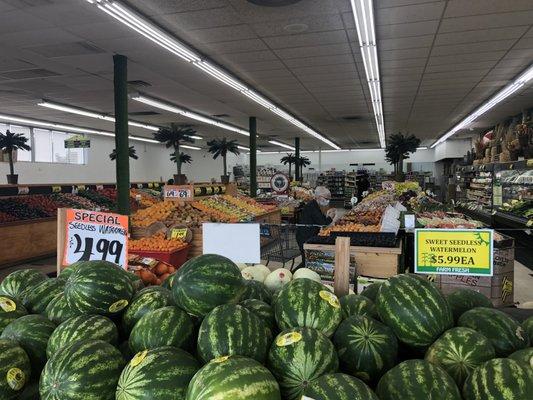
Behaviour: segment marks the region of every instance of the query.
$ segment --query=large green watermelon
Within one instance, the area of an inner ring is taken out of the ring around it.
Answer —
[[[256,299],[247,299],[238,304],[243,306],[256,314],[261,320],[265,322],[268,327],[273,333],[277,328],[273,308],[268,304],[260,300]]]
[[[364,296],[355,294],[347,294],[339,299],[341,305],[343,320],[353,315],[364,315],[373,318],[377,318],[377,311],[374,302]]]
[[[334,335],[333,342],[339,357],[341,368],[344,372],[362,379],[367,382],[376,382],[387,371],[395,365],[398,353],[398,342],[391,329],[383,324],[369,317],[360,315],[354,315],[344,320],[340,325]]]
[[[245,290],[241,298],[242,300],[251,299],[255,299],[260,300],[271,305],[272,301],[272,295],[264,283],[258,281],[252,280],[245,280]]]
[[[74,272],[75,272],[84,265],[87,261],[79,261],[74,263],[67,266],[63,269],[61,271],[57,278],[62,280],[66,282]]]
[[[48,358],[52,357],[60,349],[76,341],[89,340],[100,340],[105,341],[116,346],[118,339],[118,332],[116,326],[109,318],[98,315],[81,315],[69,319],[58,326],[50,336],[47,347],[47,354]]]
[[[165,346],[173,346],[179,348],[189,348],[192,344],[194,329],[194,324],[191,318],[186,312],[175,306],[167,306],[147,313],[136,323],[131,332],[129,341],[131,350],[135,353],[145,350]]]
[[[0,284],[0,295],[5,295],[22,300],[23,293],[26,289],[30,288],[47,279],[49,279],[47,275],[37,270],[31,269],[21,269],[23,270],[18,270],[8,275]]]
[[[153,287],[148,287],[141,290],[134,296],[131,303],[122,316],[122,325],[125,331],[129,334],[137,322],[147,313],[173,304],[172,296],[170,291],[158,286],[151,286]],[[158,288],[156,290],[150,288]]]
[[[379,400],[378,398],[366,384],[357,378],[349,375],[338,373],[333,374],[326,374],[313,381],[305,390],[305,396],[310,400]]]
[[[0,338],[14,340],[18,342],[25,351],[31,360],[32,371],[37,377],[47,361],[46,353],[47,342],[57,325],[40,315],[27,315],[17,319],[8,325],[4,330]]]
[[[32,287],[31,289],[26,291],[22,297],[22,300],[24,305],[30,313],[37,314],[41,314],[45,312],[46,307],[55,296],[63,291],[65,282],[54,278],[45,280]]]
[[[146,400],[150,399],[165,400],[185,399],[186,394],[189,383],[200,367],[198,361],[190,354],[180,349],[168,346],[140,352],[136,354],[126,366],[120,376],[116,393],[116,400]]]
[[[55,324],[59,324],[74,316],[83,315],[83,313],[74,308],[69,305],[63,291],[55,296],[48,304],[43,314],[51,321],[55,323]]]
[[[533,316],[531,316],[521,323],[523,328],[527,333],[530,339],[531,345],[533,345]]]
[[[161,287],[171,290],[172,288],[173,281],[176,275],[176,272],[175,272],[171,274],[162,282]]]
[[[141,290],[145,287],[144,283],[140,277],[132,272],[127,271],[125,276],[129,278],[131,282],[135,292],[137,292]]]
[[[295,327],[308,327],[317,329],[327,336],[332,335],[342,319],[342,315],[340,303],[336,296],[321,284],[315,281],[306,278],[302,278],[291,281],[282,288],[274,303],[275,315],[278,326],[283,330]]]
[[[200,326],[198,337],[197,347],[199,358],[205,363],[217,357],[231,355],[238,355],[255,359],[262,363],[265,361],[272,336],[272,334],[264,321],[253,312],[240,305],[226,304],[217,307],[207,314]]]
[[[27,314],[27,310],[18,299],[5,295],[0,296],[0,334],[3,332],[4,328],[8,325],[13,321]]]
[[[433,284],[422,278],[412,274],[402,274],[390,278],[381,285],[376,300],[376,305],[380,319],[393,330],[399,340],[415,348],[426,348],[445,331],[453,326],[453,319],[451,310],[445,298]]]
[[[174,300],[177,305],[189,313],[201,317],[205,315],[218,305],[229,303],[237,303],[242,295],[245,288],[243,279],[239,269],[230,259],[222,256],[211,254],[205,254],[189,260],[177,271],[173,283],[172,288]]]
[[[325,374],[336,372],[339,364],[337,354],[331,341],[317,329],[304,327],[302,328],[293,328],[282,332],[275,338],[268,355],[268,366],[278,381],[284,398],[288,400],[299,400],[305,390],[312,381]]]
[[[529,338],[527,333],[515,319],[501,311],[491,308],[477,307],[462,314],[458,321],[458,326],[468,327],[479,332],[488,338],[494,347],[496,352],[496,356],[505,357],[517,350],[528,347],[529,342]]]
[[[364,289],[363,290],[360,294],[368,298],[374,302],[376,301],[377,295],[379,291],[380,287],[383,282],[379,281],[378,281],[371,284]]]
[[[201,368],[191,381],[187,393],[186,400],[281,400],[279,386],[271,372],[255,360],[249,358],[238,356],[224,356],[213,360]]]
[[[387,372],[380,380],[377,387],[376,392],[378,396],[381,400],[396,400],[400,399],[419,400],[461,400],[461,396],[458,388],[453,379],[449,376],[447,372],[438,366],[423,360],[408,360],[399,364]]]
[[[482,294],[474,290],[465,288],[461,288],[454,291],[446,296],[446,298],[451,307],[454,318],[456,322],[462,314],[467,311],[473,308],[479,307],[483,307],[492,308],[493,306],[492,302],[486,297]]]
[[[75,342],[63,348],[52,357],[47,363],[40,378],[40,395],[42,400],[114,400],[117,385],[124,363],[121,353],[109,343],[98,340],[87,340]]]
[[[532,368],[533,368],[533,347],[529,347],[529,348],[522,349],[515,352],[511,354],[508,358],[513,359],[522,363]]]
[[[425,357],[426,360],[441,367],[448,372],[460,388],[467,377],[476,367],[489,360],[495,357],[495,350],[491,343],[486,337],[472,329],[464,327],[456,327],[447,331],[428,348]]]
[[[30,361],[25,351],[19,345],[16,341],[0,339],[0,399],[5,400],[15,399],[19,395],[30,380],[31,372],[31,366]]]
[[[512,359],[495,358],[486,362],[474,370],[472,374],[466,380],[462,391],[464,400],[528,400],[533,398],[533,369],[525,366]]]
[[[125,271],[115,264],[104,261],[87,261],[70,276],[65,286],[65,294],[68,304],[73,308],[83,313],[92,314],[112,315],[120,313],[129,303],[134,293],[134,289],[130,279],[127,276]]]

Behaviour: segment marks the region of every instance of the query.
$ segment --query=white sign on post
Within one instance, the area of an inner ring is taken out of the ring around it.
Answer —
[[[226,257],[237,263],[260,263],[260,224],[245,223],[239,224],[207,223],[203,223],[203,254],[218,254]]]

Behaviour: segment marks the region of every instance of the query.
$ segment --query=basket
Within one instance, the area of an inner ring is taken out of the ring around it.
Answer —
[[[178,269],[187,259],[188,252],[189,250],[189,246],[182,249],[169,252],[149,251],[133,250],[129,252],[129,253],[145,257],[153,258],[162,261],[171,265]]]

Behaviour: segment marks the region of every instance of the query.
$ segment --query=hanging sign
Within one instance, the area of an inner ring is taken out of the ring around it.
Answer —
[[[460,229],[415,229],[415,273],[429,274],[491,276],[493,275],[493,230],[487,229],[472,230]]]
[[[270,182],[271,189],[275,192],[279,194],[285,193],[289,189],[290,183],[289,179],[286,174],[280,173],[276,173],[271,177]]]
[[[192,201],[194,198],[194,190],[193,186],[189,185],[180,186],[172,185],[165,185],[163,191],[165,200],[170,201],[179,201],[177,200],[186,201]]]
[[[123,215],[77,209],[60,209],[58,215],[58,260],[62,260],[60,266],[66,266],[78,261],[101,260],[112,262],[126,268],[127,264],[128,242],[128,217]]]
[[[76,135],[69,138],[64,141],[64,148],[68,149],[73,148],[90,148],[90,139],[87,138],[82,135]]]

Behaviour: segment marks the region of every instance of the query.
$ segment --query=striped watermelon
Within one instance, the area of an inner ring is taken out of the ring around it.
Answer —
[[[69,265],[62,269],[58,277],[57,278],[62,280],[66,282],[74,272],[75,272],[87,262],[88,261],[79,261]]]
[[[529,347],[529,348],[522,349],[515,352],[511,354],[508,358],[513,359],[522,363],[532,368],[533,368],[533,347]]]
[[[438,366],[423,360],[408,360],[399,364],[387,372],[380,380],[377,386],[376,393],[381,400],[396,400],[400,399],[419,400],[461,400],[461,396],[458,387],[448,373]]]
[[[171,290],[172,288],[173,281],[176,275],[176,272],[175,272],[171,274],[162,282],[161,287]]]
[[[527,333],[515,319],[501,311],[490,308],[479,307],[468,311],[461,315],[458,321],[458,326],[468,327],[479,332],[488,338],[494,347],[498,357],[505,357],[514,352],[528,346],[529,340]]]
[[[340,302],[335,295],[318,282],[306,278],[302,278],[291,281],[282,288],[276,299],[274,307],[276,320],[279,328],[283,330],[295,327],[308,327],[318,329],[327,336],[331,336],[341,321],[342,317]]]
[[[338,373],[333,374],[327,374],[320,377],[312,382],[305,391],[305,396],[311,400],[379,400],[372,390],[363,382],[355,377],[349,375]]]
[[[17,399],[18,400],[40,400],[39,391],[39,380],[34,380],[32,379],[25,387],[24,389]]]
[[[131,350],[135,353],[145,350],[165,346],[173,346],[179,348],[189,348],[192,344],[194,329],[194,323],[186,312],[175,306],[167,306],[147,313],[136,323],[131,332],[129,341]]]
[[[380,319],[391,328],[399,340],[415,348],[426,348],[430,345],[445,331],[453,326],[453,316],[449,305],[438,289],[430,282],[413,274],[402,274],[390,278],[381,285],[376,300],[376,306]]]
[[[125,271],[115,264],[104,261],[87,261],[70,276],[65,286],[65,294],[68,304],[73,308],[83,313],[92,314],[112,315],[120,313],[129,303],[134,293],[134,289],[132,284]]]
[[[373,318],[378,318],[377,311],[374,302],[362,295],[352,294],[341,297],[340,300],[341,307],[343,320],[353,315],[364,315]]]
[[[27,290],[22,297],[22,300],[24,305],[30,313],[37,314],[41,314],[45,312],[46,307],[55,296],[63,291],[65,282],[54,278],[45,280],[32,287],[31,290]]]
[[[254,299],[246,299],[239,304],[243,306],[256,314],[262,321],[266,323],[267,327],[274,333],[277,328],[273,308],[268,304],[260,300]]]
[[[467,377],[476,367],[489,360],[495,357],[495,350],[491,343],[486,337],[472,329],[464,327],[456,327],[447,331],[428,348],[425,357],[426,360],[441,367],[448,372],[454,380],[460,388]]]
[[[51,321],[55,323],[55,324],[59,324],[74,316],[82,315],[83,314],[79,311],[70,307],[63,292],[61,292],[54,297],[48,304],[43,314]]]
[[[4,295],[0,297],[0,334],[3,332],[4,328],[8,325],[13,321],[27,314],[27,310],[18,299]]]
[[[533,398],[533,369],[525,366],[512,359],[495,358],[486,362],[474,370],[472,374],[466,380],[462,391],[464,400],[528,400]]]
[[[242,300],[251,299],[255,299],[260,300],[271,305],[272,301],[272,294],[267,288],[265,284],[261,282],[253,280],[245,280],[245,290],[241,298]]]
[[[101,340],[116,345],[118,340],[118,332],[116,326],[109,318],[98,315],[81,315],[69,319],[58,326],[54,331],[50,337],[47,346],[47,354],[48,358],[52,357],[60,349],[76,341],[91,340]]]
[[[138,320],[139,320],[147,313],[173,304],[172,296],[170,291],[159,286],[152,286],[141,290],[134,296],[131,303],[122,316],[122,325],[125,331],[129,334]],[[159,288],[157,289],[151,289],[153,288]]]
[[[22,300],[22,296],[25,290],[32,287],[45,280],[49,279],[47,275],[37,270],[31,269],[21,269],[23,270],[18,270],[8,275],[0,284],[0,295],[5,295]]]
[[[0,399],[5,400],[15,399],[29,382],[31,374],[31,366],[30,361],[26,353],[23,349],[16,341],[0,339]]]
[[[395,365],[398,353],[398,342],[391,329],[379,322],[369,317],[359,315],[355,315],[348,318],[341,323],[334,335],[333,342],[339,357],[341,368],[345,372],[362,379],[367,382],[376,382],[387,371]]]
[[[116,392],[116,400],[143,400],[148,399],[167,400],[184,399],[186,394],[189,383],[200,367],[198,361],[191,355],[183,350],[172,347],[162,347],[150,350],[146,350],[136,354],[123,370],[121,374]]]
[[[135,292],[137,292],[141,290],[145,287],[143,282],[141,278],[132,272],[126,271],[126,277],[128,277],[129,278],[131,282]]]
[[[456,322],[462,314],[467,311],[473,308],[479,307],[483,307],[492,308],[493,306],[492,302],[486,297],[482,294],[474,290],[465,288],[461,288],[454,291],[446,296],[446,298],[451,307],[454,318]]]
[[[231,355],[238,355],[255,359],[262,363],[266,360],[269,346],[272,338],[272,334],[263,320],[253,312],[240,305],[226,304],[217,307],[207,314],[200,326],[197,344],[197,350],[199,358],[205,363],[217,357]]]
[[[238,267],[229,259],[222,256],[211,254],[206,254],[191,259],[184,264],[176,273],[172,288],[175,303],[189,313],[196,316],[204,316],[218,305],[238,302],[245,289],[243,278]]]
[[[530,339],[531,345],[533,345],[533,316],[526,319],[526,320],[522,322],[522,326],[523,328],[527,333]]]
[[[304,391],[314,380],[327,373],[337,372],[339,363],[336,351],[331,341],[317,329],[303,327],[283,331],[275,338],[268,355],[268,364],[269,368],[279,382],[284,399],[291,400],[300,399]]]
[[[42,400],[114,400],[117,385],[124,363],[121,353],[109,343],[97,340],[88,340],[71,343],[55,354],[47,363],[41,377],[39,391]]]
[[[383,282],[378,281],[371,284],[364,289],[363,290],[360,294],[368,298],[374,302],[376,301],[377,295],[379,291],[379,289]]]
[[[5,328],[0,338],[13,340],[17,341],[30,358],[33,374],[37,377],[47,361],[46,350],[48,340],[54,330],[56,325],[41,315],[26,315],[15,320]]]
[[[281,400],[279,386],[269,370],[255,360],[249,358],[238,356],[225,356],[213,360],[202,367],[190,382],[185,400]]]

